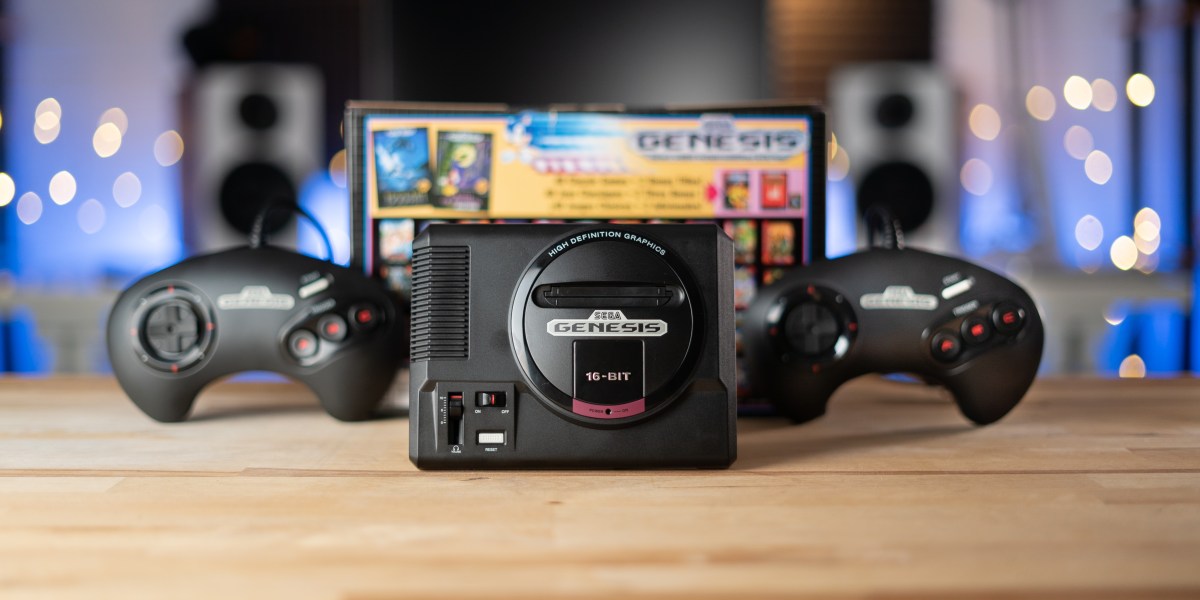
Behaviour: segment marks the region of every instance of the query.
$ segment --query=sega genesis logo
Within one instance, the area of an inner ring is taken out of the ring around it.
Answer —
[[[640,154],[652,159],[715,158],[753,158],[784,159],[795,155],[808,149],[807,133],[802,131],[782,130],[744,130],[740,131],[684,130],[644,130],[634,133],[631,140],[634,147]]]
[[[660,337],[668,332],[667,322],[656,319],[628,319],[619,311],[608,310],[606,311],[595,311],[588,319],[553,319],[547,323],[547,334],[560,337]]]

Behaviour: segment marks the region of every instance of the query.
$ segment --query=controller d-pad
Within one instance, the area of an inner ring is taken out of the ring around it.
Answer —
[[[779,352],[782,362],[799,361],[813,366],[839,360],[848,352],[857,334],[857,320],[845,296],[837,291],[817,285],[808,285],[800,288],[793,294],[781,297],[767,313],[767,334]]]
[[[133,314],[132,321],[135,325],[130,331],[135,353],[143,363],[157,369],[176,373],[193,366],[204,359],[215,332],[215,323],[204,299],[192,291],[179,286],[168,285],[144,296]]]
[[[809,356],[826,353],[833,348],[841,334],[840,321],[831,309],[815,302],[804,302],[791,310],[785,318],[784,333],[788,342],[796,351]]]
[[[171,300],[149,309],[144,325],[146,341],[150,347],[160,358],[172,359],[192,349],[198,344],[201,334],[199,326],[201,321],[189,302],[181,300]]]

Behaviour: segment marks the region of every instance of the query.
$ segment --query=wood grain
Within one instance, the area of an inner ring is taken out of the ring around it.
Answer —
[[[774,419],[743,419],[739,424],[740,460],[728,471],[419,473],[407,460],[407,421],[400,416],[364,423],[344,424],[325,416],[305,388],[289,384],[223,383],[205,392],[189,422],[162,426],[141,415],[108,378],[0,379],[0,597],[305,598],[482,597],[645,597],[1030,598],[1200,597],[1200,380],[1042,380],[1013,414],[990,428],[969,427],[941,390],[872,380],[855,381],[837,394],[825,419],[799,427]]]

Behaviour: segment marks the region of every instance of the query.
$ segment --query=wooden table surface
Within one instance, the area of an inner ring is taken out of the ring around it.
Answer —
[[[795,427],[776,419],[743,419],[739,424],[740,459],[727,471],[641,472],[418,472],[407,459],[407,422],[402,416],[352,425],[327,418],[305,388],[289,384],[220,383],[201,396],[191,421],[167,426],[152,422],[131,406],[111,379],[0,379],[0,597],[170,598],[607,597],[733,598],[814,596],[892,598],[1027,598],[1200,597],[1200,380],[1045,380],[1002,422],[986,428],[969,427],[941,390],[863,379],[840,390],[826,418]]]

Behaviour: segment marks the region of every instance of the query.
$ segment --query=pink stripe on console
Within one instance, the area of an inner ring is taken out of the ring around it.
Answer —
[[[616,419],[628,417],[643,413],[645,409],[645,399],[639,399],[629,403],[618,405],[600,405],[588,403],[578,399],[573,399],[572,411],[577,414],[588,417],[600,419]]]

